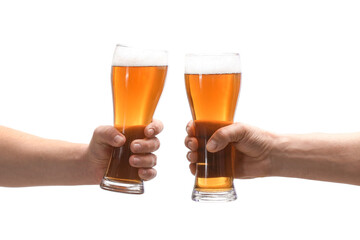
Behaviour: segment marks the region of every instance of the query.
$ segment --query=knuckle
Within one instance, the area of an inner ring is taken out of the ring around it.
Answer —
[[[236,127],[235,141],[237,142],[244,139],[248,135],[250,131],[249,126],[243,125],[239,123],[239,124],[236,125],[237,129]]]
[[[224,139],[227,138],[228,134],[228,131],[226,129],[222,128],[218,130],[216,136],[216,137],[220,139]]]
[[[198,143],[197,139],[192,137],[188,137],[185,141],[185,146],[191,150],[196,150],[198,147]]]
[[[161,121],[157,120],[153,120],[153,122],[149,125],[148,126],[149,128],[153,128],[155,132],[155,134],[159,134],[163,129],[164,127]]]
[[[129,158],[129,164],[132,165],[133,165],[133,160],[134,162],[135,155],[131,155]]]
[[[189,124],[186,125],[186,130],[188,133],[191,127],[191,121],[187,123]]]
[[[107,136],[111,136],[116,134],[116,133],[113,127],[108,126],[104,128],[104,134]]]
[[[162,131],[164,128],[164,126],[162,122],[158,121],[158,125],[156,127],[157,133],[163,132]]]
[[[152,179],[156,177],[157,173],[155,169],[150,169],[152,170],[148,172],[150,172],[149,175],[149,179]]]
[[[154,141],[153,145],[154,143],[153,147],[154,151],[159,149],[160,147],[160,142],[158,138],[155,138]]]
[[[146,177],[145,170],[143,169],[139,169],[138,172],[139,177],[142,179],[146,179]]]
[[[156,166],[157,164],[157,156],[154,154],[152,154],[152,159],[151,157],[152,161],[152,166]]]
[[[233,125],[237,128],[246,126],[239,122],[235,122],[237,123],[233,123]]]
[[[135,144],[144,145],[141,141],[141,140],[136,139],[132,141],[130,145],[131,149],[132,147],[133,149]]]
[[[190,141],[190,138],[187,136],[186,135],[184,142],[185,146],[188,146],[188,142]]]
[[[189,136],[193,136],[195,133],[194,134],[193,122],[191,121],[187,124],[186,129],[186,131]]]
[[[111,126],[101,126],[97,127],[94,131],[94,136],[109,136],[116,135],[116,133],[115,129]]]
[[[101,135],[103,131],[103,128],[106,126],[100,126],[98,127],[94,130],[93,135],[96,136]]]
[[[146,180],[150,180],[154,178],[156,175],[156,171],[153,169],[139,169],[139,175],[142,179]]]

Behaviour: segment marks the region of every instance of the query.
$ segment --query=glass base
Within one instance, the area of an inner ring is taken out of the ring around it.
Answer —
[[[141,183],[137,183],[128,181],[113,181],[108,179],[104,177],[101,182],[100,185],[101,188],[105,190],[113,191],[117,192],[133,194],[143,194],[144,192],[144,187],[142,181]]]
[[[198,202],[228,202],[233,201],[237,199],[237,195],[236,194],[235,189],[231,189],[228,191],[214,192],[202,191],[194,189],[192,195],[192,200]]]

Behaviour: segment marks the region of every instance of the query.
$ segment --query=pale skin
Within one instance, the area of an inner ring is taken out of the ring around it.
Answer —
[[[230,143],[237,150],[233,170],[235,178],[250,178],[274,176],[299,178],[332,182],[360,185],[360,133],[336,134],[325,134],[321,133],[307,134],[288,134],[284,135],[268,132],[255,127],[240,123],[234,123],[234,124],[221,128],[214,133],[210,139],[206,147],[209,152],[218,152]],[[186,128],[188,135],[185,140],[185,144],[190,150],[187,157],[190,162],[190,171],[195,175],[196,168],[198,143],[194,135],[194,124],[191,120]]]
[[[84,185],[99,184],[105,172],[114,147],[120,147],[125,143],[126,139],[117,129],[111,126],[101,126],[95,129],[93,136],[89,144],[81,144],[55,140],[45,139],[12,129],[0,126],[0,186],[11,187],[45,186],[52,185]],[[131,143],[131,150],[134,154],[129,159],[130,164],[134,167],[139,168],[138,173],[140,178],[144,180],[152,180],[156,175],[156,170],[153,168],[156,164],[156,155],[151,154],[159,148],[160,143],[156,136],[163,130],[163,124],[159,121],[155,120],[147,126],[144,131],[146,138],[135,140]]]

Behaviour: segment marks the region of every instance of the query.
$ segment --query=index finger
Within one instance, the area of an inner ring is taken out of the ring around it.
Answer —
[[[191,137],[195,136],[195,132],[194,123],[192,120],[187,124],[186,129],[187,133],[189,137]]]
[[[144,132],[146,137],[150,138],[155,136],[160,133],[163,129],[164,127],[162,122],[158,120],[154,119],[153,120],[150,124],[146,126]]]

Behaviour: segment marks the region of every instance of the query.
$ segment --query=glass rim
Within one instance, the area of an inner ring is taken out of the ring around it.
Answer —
[[[131,46],[126,45],[122,44],[117,44],[116,43],[115,48],[122,48],[135,49],[140,50],[147,51],[162,52],[168,54],[168,51],[163,49],[155,49],[143,47]]]
[[[185,57],[213,57],[230,56],[240,56],[240,54],[238,53],[225,52],[223,53],[187,53],[186,52]]]
[[[148,49],[137,47],[126,46],[121,44],[117,44],[113,55],[112,66],[168,66],[168,52],[164,50],[156,50]]]
[[[239,53],[193,53],[189,54],[186,54],[184,59],[185,61],[185,74],[214,74],[237,73],[241,73],[241,61]]]

